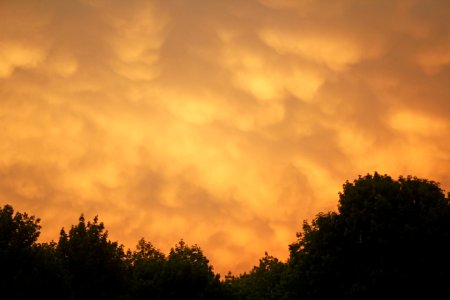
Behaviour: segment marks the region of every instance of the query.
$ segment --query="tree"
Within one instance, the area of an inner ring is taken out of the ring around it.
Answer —
[[[167,293],[167,299],[221,299],[222,295],[220,284],[220,276],[214,274],[213,269],[208,260],[204,255],[202,250],[197,245],[189,246],[182,240],[170,250],[164,272],[164,289]]]
[[[129,253],[132,278],[132,288],[131,292],[133,299],[148,299],[151,294],[151,299],[164,299],[165,290],[164,289],[163,275],[166,262],[165,255],[153,246],[150,242],[146,242],[143,237],[138,243],[136,249],[133,253]]]
[[[2,208],[0,208],[0,246],[2,250],[11,250],[30,249],[32,245],[34,245],[40,234],[41,225],[39,225],[40,219],[33,216],[29,216],[25,213],[16,212],[14,215],[14,208],[10,205],[6,205]]]
[[[288,274],[286,299],[294,299],[298,297],[305,299],[323,299],[330,297],[341,299],[377,299],[394,297],[403,298],[415,298],[419,297],[432,298],[440,293],[448,294],[445,288],[449,278],[450,210],[449,200],[444,194],[437,183],[414,177],[401,178],[394,180],[388,176],[375,173],[344,184],[343,191],[339,196],[338,212],[320,213],[311,224],[305,222],[296,242],[290,245],[290,257],[288,265]]]
[[[99,223],[96,216],[92,222],[86,222],[82,214],[76,226],[72,226],[68,234],[62,229],[60,234],[60,238],[56,250],[62,261],[69,278],[71,297],[75,299],[117,299],[126,292],[126,274],[125,254],[122,246],[115,242],[111,242],[108,238],[108,232],[106,231],[103,223]]]
[[[237,277],[233,277],[230,273],[227,277],[225,283],[231,291],[234,299],[245,300],[275,300],[280,299],[283,293],[281,289],[281,283],[285,268],[285,264],[281,262],[276,258],[270,255],[266,252],[264,257],[259,260],[259,265],[254,267],[249,273],[244,273]]]
[[[65,299],[69,298],[68,274],[66,272],[63,266],[63,262],[57,253],[57,244],[53,241],[46,243],[38,243],[33,246],[33,258],[31,275],[33,279],[29,286],[27,286],[27,290],[31,290],[33,298],[42,299],[48,298],[49,291],[56,295],[61,299]]]
[[[198,245],[189,246],[182,240],[173,247],[167,257],[143,238],[139,241],[135,251],[124,253],[123,246],[109,240],[107,232],[96,216],[92,222],[86,222],[82,214],[77,225],[72,226],[68,233],[62,228],[58,243],[36,243],[40,231],[39,218],[15,211],[9,204],[0,209],[0,299],[44,298],[50,290],[62,299],[216,299],[261,300],[322,299],[377,299],[394,298],[431,299],[449,296],[446,286],[450,279],[450,202],[436,182],[412,177],[401,177],[395,181],[390,176],[374,173],[344,184],[336,212],[320,213],[309,223],[305,221],[296,241],[289,246],[290,256],[285,264],[267,253],[251,271],[236,277],[229,274],[223,284]]]
[[[31,291],[29,288],[33,282],[33,278],[32,274],[33,268],[34,252],[33,248],[40,233],[41,226],[39,224],[40,220],[34,216],[30,216],[26,213],[14,212],[13,206],[5,205],[0,211],[0,289],[2,292],[2,298],[11,299],[15,299],[28,296]]]

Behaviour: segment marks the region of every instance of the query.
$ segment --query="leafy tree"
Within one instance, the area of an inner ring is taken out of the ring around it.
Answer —
[[[441,294],[448,295],[445,286],[449,279],[450,211],[449,200],[436,182],[410,177],[393,180],[390,176],[376,174],[360,177],[352,183],[345,182],[343,192],[339,196],[338,213],[321,213],[309,224],[305,222],[296,242],[290,245],[290,259],[288,264],[285,299],[323,299],[330,297],[341,299],[377,299],[394,297],[403,298],[432,297]]]
[[[33,248],[40,233],[41,226],[39,224],[40,220],[34,216],[30,216],[26,213],[14,212],[13,206],[5,205],[0,211],[0,289],[4,298],[9,299],[15,299],[28,296],[31,291],[28,288],[33,282],[32,272],[34,255]]]
[[[60,235],[59,242],[56,249],[63,262],[64,267],[69,277],[70,289],[71,297],[75,299],[115,299],[126,293],[126,274],[125,254],[122,246],[108,240],[108,232],[106,231],[103,223],[99,223],[96,216],[92,222],[86,222],[82,214],[76,226],[72,226],[68,234],[62,229]]]
[[[132,269],[132,293],[133,299],[148,299],[151,294],[153,299],[164,299],[165,291],[162,289],[164,288],[163,275],[166,262],[164,254],[157,249],[149,242],[148,243],[143,237],[138,243],[136,249],[133,253],[129,253],[131,269]]]
[[[0,277],[1,299],[45,298],[50,290],[63,299],[216,299],[261,300],[322,299],[375,299],[394,298],[431,299],[450,296],[446,288],[450,278],[450,235],[450,202],[437,183],[414,177],[401,177],[396,181],[388,176],[375,173],[345,183],[339,196],[338,211],[318,214],[311,223],[305,221],[296,241],[289,246],[290,256],[286,264],[267,253],[252,270],[237,277],[229,274],[222,283],[198,245],[188,246],[182,239],[166,256],[143,238],[139,241],[135,251],[124,253],[123,246],[109,240],[104,225],[95,218],[87,223],[82,214],[77,225],[72,226],[68,234],[62,228],[58,243],[36,243],[40,232],[39,218],[15,211],[9,204],[0,209]]]
[[[275,300],[280,299],[283,294],[283,292],[280,285],[285,268],[285,264],[281,262],[276,258],[270,255],[266,252],[264,257],[259,260],[259,265],[253,268],[250,273],[245,273],[237,277],[235,277],[230,274],[226,277],[225,285],[230,289],[234,299],[245,300]]]
[[[39,243],[33,246],[33,259],[31,275],[33,279],[31,283],[27,288],[28,290],[32,291],[34,297],[40,299],[48,298],[48,293],[50,291],[61,298],[69,299],[68,288],[68,275],[65,271],[62,260],[57,253],[57,245],[53,240],[49,243]]]
[[[167,299],[179,299],[183,298],[192,299],[219,299],[223,296],[220,287],[220,276],[214,274],[213,269],[208,260],[204,255],[201,249],[197,245],[189,246],[182,240],[170,250],[164,272],[164,289],[167,293]]]
[[[215,275],[208,260],[204,255],[202,251],[197,245],[189,246],[182,240],[172,248],[167,257],[153,246],[152,244],[142,239],[138,243],[137,248],[133,253],[129,253],[131,270],[132,270],[132,291],[131,295],[133,299],[219,299],[225,299],[225,292],[220,284],[219,275]]]
[[[0,246],[2,250],[11,250],[30,249],[35,243],[40,234],[41,225],[39,225],[40,219],[33,216],[29,216],[25,213],[16,212],[14,215],[14,208],[10,205],[6,205],[2,208],[0,208]]]

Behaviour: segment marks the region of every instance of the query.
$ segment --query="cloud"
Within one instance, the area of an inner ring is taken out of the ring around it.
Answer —
[[[0,200],[43,218],[42,240],[56,239],[60,228],[75,223],[80,212],[91,218],[98,213],[113,237],[131,248],[142,236],[166,251],[181,238],[201,246],[219,273],[247,271],[267,251],[284,259],[303,219],[311,219],[317,212],[336,209],[337,194],[345,180],[376,170],[394,176],[411,174],[439,181],[448,189],[450,182],[449,116],[450,74],[448,16],[448,1],[343,1],[332,3],[325,1],[144,1],[84,0],[63,2],[54,0],[37,2],[23,0],[0,3],[0,155]]]

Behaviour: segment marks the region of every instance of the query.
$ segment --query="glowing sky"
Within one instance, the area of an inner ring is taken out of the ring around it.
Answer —
[[[0,205],[11,203],[15,209],[42,217],[42,241],[57,239],[61,227],[73,225],[82,211],[89,219],[98,214],[114,239],[132,248],[142,236],[165,252],[182,237],[188,244],[198,243],[219,273],[246,271],[266,252],[284,259],[304,218],[311,219],[317,212],[335,209],[342,183],[375,170],[395,176],[411,174],[439,181],[447,191],[450,185],[450,2],[446,0],[341,0],[228,0],[121,1],[93,0],[0,0]]]

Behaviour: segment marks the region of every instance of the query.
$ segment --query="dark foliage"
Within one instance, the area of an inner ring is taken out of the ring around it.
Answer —
[[[438,295],[449,295],[445,287],[449,279],[450,211],[449,200],[435,182],[409,177],[397,180],[375,173],[344,184],[344,189],[340,196],[338,213],[319,214],[311,224],[304,223],[302,232],[298,234],[298,240],[290,246],[286,291],[288,300],[298,297],[305,299],[325,299],[329,297],[336,299],[383,299],[395,297],[403,299],[432,298]]]
[[[274,300],[281,299],[283,292],[281,288],[281,282],[283,274],[285,270],[285,264],[281,262],[276,258],[270,255],[266,252],[264,257],[259,260],[259,265],[254,267],[249,273],[245,273],[237,277],[230,274],[226,277],[225,285],[231,293],[233,299],[252,300]]]
[[[14,212],[13,208],[9,205],[5,205],[0,211],[0,289],[5,298],[11,299],[29,296],[30,290],[27,288],[34,285],[33,279],[34,255],[34,248],[41,228],[39,224],[40,220],[33,216],[29,216],[25,213]]]
[[[182,240],[172,249],[167,257],[166,257],[150,243],[142,239],[138,243],[136,251],[130,254],[130,265],[132,273],[132,294],[133,299],[149,299],[149,295],[152,295],[151,299],[223,299],[224,296],[218,275],[214,274],[212,267],[200,248],[197,245],[189,246]]]
[[[96,216],[92,222],[86,222],[83,216],[81,216],[77,225],[72,227],[68,234],[62,229],[60,235],[59,241],[56,249],[56,253],[61,261],[67,277],[66,278],[69,284],[69,294],[72,299],[114,299],[119,298],[126,293],[126,287],[127,269],[125,261],[125,255],[122,246],[108,240],[108,233],[105,229],[103,223],[99,223]]]
[[[131,295],[132,295],[134,299],[148,299],[148,295],[152,295],[152,299],[164,299],[164,294],[165,290],[163,285],[164,281],[165,264],[166,260],[165,255],[157,249],[149,242],[147,242],[142,238],[137,244],[136,251],[128,253],[130,265],[129,265],[132,277]]]
[[[60,299],[218,299],[256,300],[327,299],[421,299],[448,298],[449,294],[446,287],[450,278],[450,235],[450,202],[437,183],[413,177],[400,178],[395,180],[388,176],[375,173],[345,183],[339,197],[338,212],[319,213],[311,223],[305,221],[301,232],[297,233],[297,240],[289,246],[290,256],[286,263],[266,254],[250,272],[235,276],[229,273],[222,282],[197,244],[189,246],[182,240],[173,247],[167,256],[144,239],[139,240],[136,250],[124,252],[123,246],[109,240],[103,223],[99,222],[97,217],[87,223],[82,215],[77,225],[71,227],[68,233],[62,228],[58,243],[36,243],[40,230],[39,219],[24,213],[15,212],[11,206],[7,205],[0,209],[0,277],[1,299],[52,298],[54,294]]]

